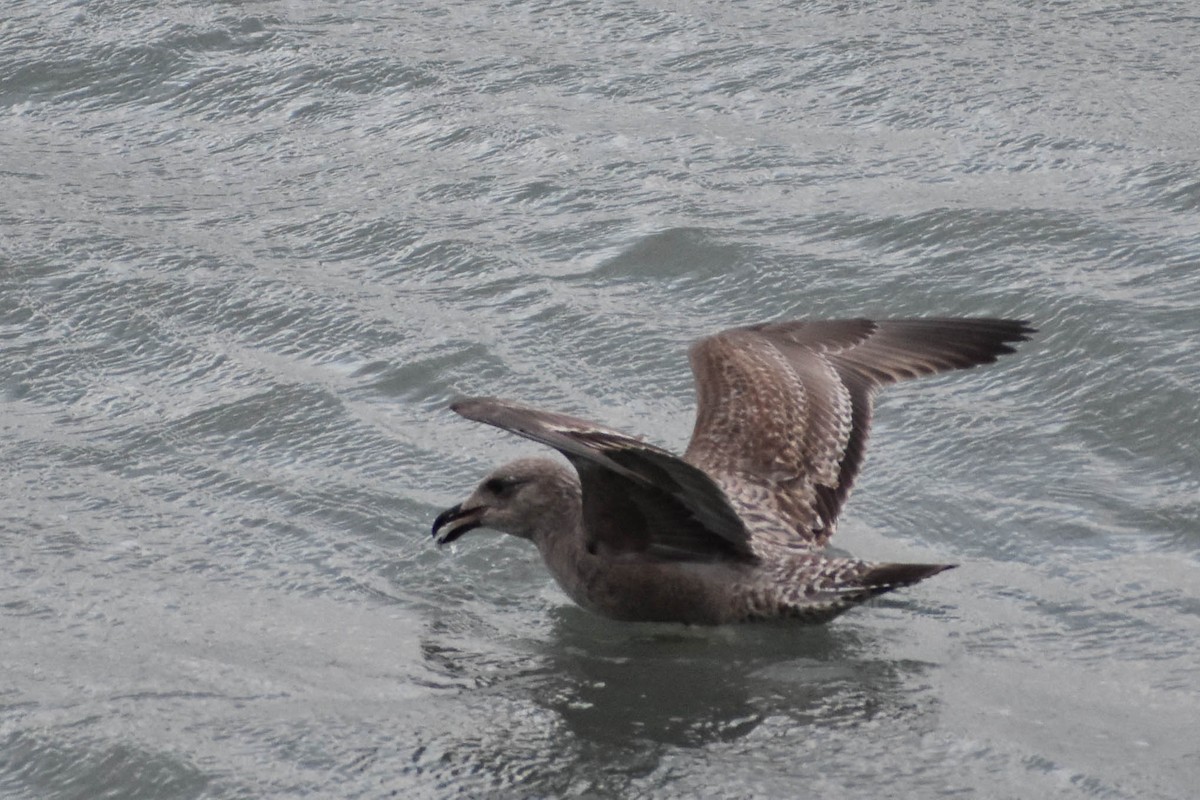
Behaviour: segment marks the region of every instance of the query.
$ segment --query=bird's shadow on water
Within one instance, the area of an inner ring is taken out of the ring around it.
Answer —
[[[553,633],[542,654],[550,668],[538,703],[555,711],[578,737],[595,742],[621,744],[648,742],[691,747],[742,738],[771,717],[784,717],[792,724],[854,724],[907,705],[904,688],[912,675],[926,668],[921,662],[887,660],[869,634],[845,625],[807,626],[779,622],[716,628],[610,622],[569,606],[552,614]]]

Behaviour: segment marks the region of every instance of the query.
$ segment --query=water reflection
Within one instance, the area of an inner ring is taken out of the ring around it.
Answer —
[[[913,701],[925,663],[887,657],[892,647],[867,628],[849,623],[812,627],[785,623],[709,628],[612,622],[566,604],[535,609],[460,608],[428,626],[421,647],[426,666],[441,677],[436,685],[453,692],[440,703],[447,716],[426,720],[418,769],[432,781],[461,780],[469,774],[490,792],[501,789],[546,796],[593,792],[600,796],[629,796],[681,752],[723,747],[759,749],[778,739],[784,748],[855,735],[853,731],[886,720],[890,730],[919,730],[928,704]]]
[[[548,676],[534,701],[555,711],[575,734],[586,740],[611,743],[649,742],[690,747],[743,738],[771,716],[783,716],[798,724],[849,722],[872,716],[878,708],[900,704],[904,677],[922,665],[872,657],[874,644],[858,630],[844,626],[799,626],[783,623],[710,629],[620,624],[597,618],[566,606],[553,614],[553,636],[545,645]]]

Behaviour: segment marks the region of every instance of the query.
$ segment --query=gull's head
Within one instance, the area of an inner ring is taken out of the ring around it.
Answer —
[[[490,472],[464,501],[440,513],[433,525],[432,534],[438,544],[448,544],[472,529],[483,527],[494,529],[527,539],[533,539],[538,529],[555,528],[567,524],[563,514],[576,513],[580,505],[580,484],[575,471],[561,462],[547,458],[523,458],[503,465]]]

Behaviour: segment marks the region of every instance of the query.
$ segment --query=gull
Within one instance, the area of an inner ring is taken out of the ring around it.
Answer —
[[[952,564],[872,563],[823,553],[863,460],[874,398],[880,387],[902,380],[993,362],[1035,331],[1026,321],[988,318],[789,320],[734,328],[696,341],[688,351],[696,386],[697,410],[693,435],[682,457],[632,436],[584,420],[491,397],[460,397],[449,408],[468,419],[489,424],[557,449],[570,463],[544,457],[525,457],[493,469],[464,501],[441,513],[433,523],[433,537],[443,545],[481,526],[532,541],[560,588],[581,607],[618,620],[712,625],[780,618],[820,624],[865,601],[956,566]]]

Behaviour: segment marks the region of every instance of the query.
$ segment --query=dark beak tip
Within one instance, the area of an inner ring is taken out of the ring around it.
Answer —
[[[462,531],[452,531],[440,536],[435,533],[434,537],[435,544],[439,547],[442,547],[453,542],[461,536]]]
[[[444,511],[438,515],[433,524],[431,534],[438,546],[446,545],[456,540],[465,533],[479,526],[478,521],[467,520],[457,526],[451,524],[470,515],[474,509],[464,511],[460,503]]]

